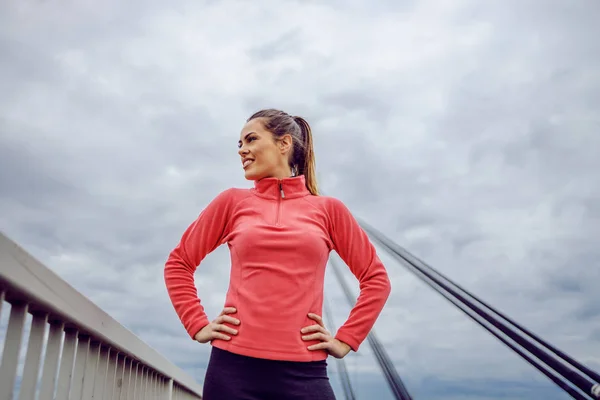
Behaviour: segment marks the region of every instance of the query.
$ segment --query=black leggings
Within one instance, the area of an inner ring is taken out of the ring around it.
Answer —
[[[327,375],[327,361],[303,362],[277,361],[243,356],[212,347],[210,358],[203,387],[203,400],[327,400],[336,400]]]

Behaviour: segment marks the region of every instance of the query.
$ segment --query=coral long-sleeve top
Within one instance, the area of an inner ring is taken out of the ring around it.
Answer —
[[[228,243],[231,260],[230,283],[224,307],[234,307],[238,310],[232,315],[240,320],[240,325],[232,327],[238,330],[238,335],[231,335],[231,340],[213,340],[212,346],[238,354],[259,358],[294,361],[315,361],[327,358],[327,351],[306,349],[319,341],[303,341],[301,331],[303,327],[314,324],[308,313],[322,314],[325,270],[331,251],[336,251],[359,281],[360,294],[347,320],[334,336],[356,351],[373,326],[388,298],[391,288],[387,273],[368,237],[342,202],[328,196],[313,196],[306,188],[304,175],[284,179],[266,178],[256,181],[252,189],[228,189],[218,195],[185,231],[179,243],[171,252],[165,265],[164,274],[167,289],[174,308],[191,338],[210,322],[198,297],[193,277],[195,271],[206,255],[222,244]]]

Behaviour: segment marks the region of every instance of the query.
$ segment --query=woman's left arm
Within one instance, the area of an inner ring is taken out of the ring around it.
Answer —
[[[353,351],[357,351],[360,345],[365,339],[375,323],[387,300],[391,291],[391,285],[386,269],[377,254],[375,248],[364,231],[345,205],[339,200],[331,198],[329,202],[328,212],[330,221],[330,235],[334,245],[334,249],[348,266],[359,282],[360,294],[346,322],[340,327],[335,336],[336,339],[350,346]]]

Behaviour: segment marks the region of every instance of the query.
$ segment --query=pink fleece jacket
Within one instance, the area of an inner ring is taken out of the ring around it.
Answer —
[[[219,194],[187,229],[166,262],[164,276],[168,292],[176,312],[191,338],[210,322],[197,295],[193,273],[206,255],[225,242],[229,245],[231,259],[230,285],[226,297],[225,307],[235,307],[238,311],[231,315],[239,319],[238,333],[230,341],[214,340],[212,346],[246,356],[269,359],[295,361],[312,361],[325,359],[328,355],[324,350],[312,351],[306,347],[319,341],[302,341],[301,328],[316,323],[306,315],[312,313],[322,315],[325,270],[331,250],[336,251],[349,267],[360,283],[360,295],[347,320],[334,336],[357,351],[374,324],[388,298],[391,288],[387,273],[368,237],[342,202],[331,197],[311,195],[305,185],[305,178],[301,175],[284,179],[266,178],[256,182],[253,189],[229,189]]]

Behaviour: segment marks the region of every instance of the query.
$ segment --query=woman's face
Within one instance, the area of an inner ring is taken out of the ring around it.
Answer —
[[[241,132],[238,144],[242,165],[245,172],[245,178],[249,180],[259,180],[268,177],[275,177],[282,178],[289,175],[289,168],[287,164],[287,149],[286,142],[289,140],[284,137],[282,141],[275,141],[271,132],[265,130],[260,119],[255,119],[246,123]],[[289,141],[291,144],[291,136]]]

